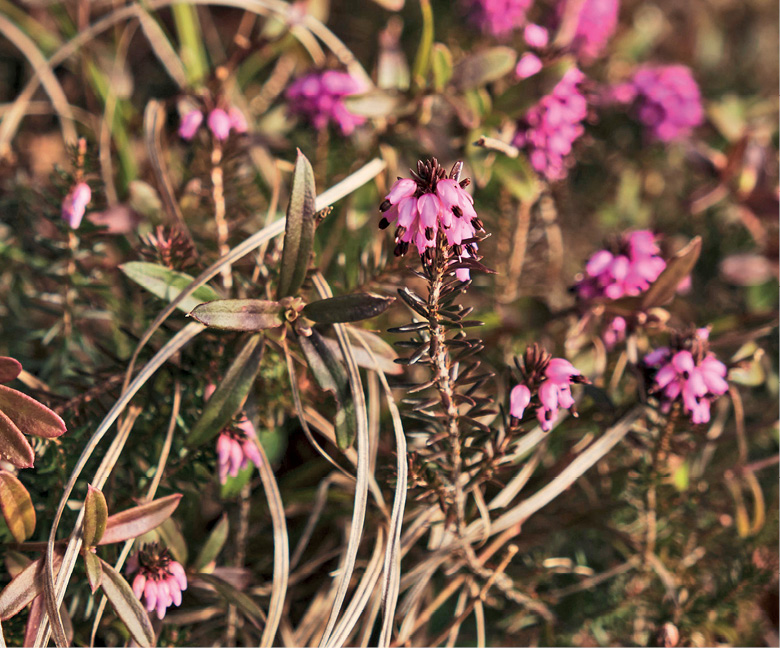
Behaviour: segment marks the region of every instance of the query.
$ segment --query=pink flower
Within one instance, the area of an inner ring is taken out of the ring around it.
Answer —
[[[203,121],[203,113],[199,110],[194,109],[187,112],[182,118],[178,132],[181,138],[186,140],[190,140],[193,138]]]
[[[626,339],[626,334],[627,322],[623,317],[615,316],[602,334],[602,337],[606,347],[609,350],[613,349],[616,345],[622,342]]]
[[[588,381],[568,360],[553,357],[536,345],[526,350],[522,363],[517,363],[524,380],[512,389],[510,396],[510,414],[513,418],[521,419],[527,407],[533,402],[537,404],[535,412],[542,430],[549,431],[558,417],[560,409],[570,409],[576,417],[575,404],[570,385]]]
[[[459,180],[460,165],[456,164],[448,176],[436,160],[432,159],[425,163],[418,162],[417,172],[411,171],[413,178],[398,178],[380,206],[380,211],[384,213],[378,227],[384,229],[397,220],[395,255],[400,256],[405,254],[411,244],[415,245],[419,254],[424,256],[427,250],[435,247],[438,234],[441,230],[454,254],[460,259],[474,257],[477,249],[474,239],[482,224],[473,206],[473,198],[464,190],[469,180]],[[467,268],[460,268],[456,271],[459,279],[466,281],[469,277]]]
[[[366,122],[364,117],[350,113],[343,101],[343,97],[362,93],[367,89],[362,82],[345,72],[331,70],[320,73],[311,73],[295,81],[287,90],[288,107],[291,112],[305,116],[317,130],[322,130],[331,122],[338,125],[343,135],[350,135],[356,127]]]
[[[524,79],[529,77],[539,72],[542,68],[542,62],[534,53],[526,52],[521,57],[516,66],[515,71],[517,78]]]
[[[127,567],[128,573],[138,572],[132,581],[132,588],[135,595],[138,599],[144,601],[148,611],[156,610],[159,619],[163,619],[168,608],[172,605],[179,606],[182,600],[182,592],[187,589],[187,580],[186,573],[182,565],[172,559],[167,549],[156,543],[145,546],[128,560]]]
[[[231,129],[237,133],[242,134],[248,132],[248,124],[246,118],[241,110],[234,106],[228,110],[228,115]]]
[[[578,57],[589,63],[599,56],[616,29],[619,9],[619,0],[563,0],[559,6],[559,14],[562,14],[569,2],[581,2],[577,18],[577,24],[571,46]]]
[[[651,392],[659,396],[662,411],[668,412],[675,401],[682,399],[683,408],[690,416],[694,424],[707,423],[710,419],[710,403],[728,391],[728,384],[726,380],[727,367],[710,352],[707,341],[708,329],[700,329],[689,335],[675,338],[671,347],[662,347],[644,357],[644,365],[654,374]]]
[[[76,184],[65,197],[62,204],[62,217],[72,229],[78,229],[86,210],[87,206],[91,200],[91,190],[88,184],[82,181]]]
[[[485,33],[498,37],[508,36],[514,30],[523,26],[526,20],[526,13],[534,0],[462,0],[462,4],[468,13],[471,22]]]
[[[681,139],[689,135],[693,129],[703,123],[704,115],[699,88],[689,68],[682,65],[669,65],[665,66],[644,66],[637,71],[630,82],[613,87],[611,94],[614,100],[623,103],[633,103],[635,111],[639,119],[649,130],[652,137],[664,142]]]
[[[208,126],[212,133],[216,139],[222,141],[227,139],[230,133],[231,125],[231,119],[226,111],[220,108],[216,108],[209,113],[208,120]]]
[[[636,296],[647,290],[666,267],[666,262],[659,255],[660,249],[656,243],[656,236],[650,230],[640,230],[623,235],[615,251],[601,250],[592,255],[585,266],[585,273],[578,281],[576,288],[580,299],[591,299],[599,297],[606,297],[613,300],[626,296]]]
[[[576,68],[571,68],[564,75],[550,94],[545,96],[525,114],[518,124],[518,131],[513,142],[515,146],[525,149],[535,170],[551,180],[563,179],[567,172],[565,159],[571,151],[573,143],[585,132],[581,123],[587,115],[587,102],[577,86],[586,77]]]
[[[233,477],[237,476],[239,471],[247,466],[249,461],[260,467],[262,459],[259,451],[255,444],[256,434],[254,427],[245,415],[237,424],[235,428],[227,428],[221,432],[217,440],[218,470],[219,479],[222,484],[226,483],[228,474]]]
[[[549,33],[547,29],[536,24],[530,23],[525,27],[523,36],[526,43],[531,47],[539,49],[546,47],[549,41]]]

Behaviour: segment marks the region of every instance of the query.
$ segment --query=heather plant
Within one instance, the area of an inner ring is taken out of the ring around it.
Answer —
[[[776,645],[778,569],[777,155],[776,24],[770,6],[726,0],[716,4],[604,0],[310,1],[155,1],[117,5],[73,2],[0,4],[0,35],[8,46],[0,128],[0,525],[4,562],[0,592],[2,645],[436,646],[445,645]]]

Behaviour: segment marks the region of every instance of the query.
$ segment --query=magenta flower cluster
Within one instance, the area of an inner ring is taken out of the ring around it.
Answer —
[[[551,358],[545,351],[538,355],[539,349],[533,349],[526,352],[526,358],[523,382],[515,386],[510,393],[510,415],[516,419],[522,419],[526,409],[531,403],[535,395],[538,402],[535,413],[541,427],[545,432],[550,430],[558,417],[560,409],[573,409],[575,403],[571,390],[571,384],[587,381],[568,360],[560,358]],[[529,363],[529,358],[535,359]]]
[[[343,135],[350,135],[356,127],[366,122],[365,118],[350,112],[343,101],[344,97],[365,92],[367,88],[363,82],[345,72],[332,70],[323,72],[314,72],[298,79],[288,87],[286,94],[289,110],[293,113],[306,117],[316,129],[322,130],[331,122],[338,125]]]
[[[526,19],[526,14],[532,4],[533,0],[463,0],[462,4],[466,10],[472,23],[485,33],[498,37],[505,37],[514,30],[524,26]]]
[[[518,124],[518,131],[513,141],[514,145],[527,151],[531,163],[535,170],[550,180],[558,180],[564,178],[567,172],[564,159],[571,152],[573,143],[585,132],[581,123],[587,115],[587,103],[578,86],[585,77],[576,67],[567,71],[551,92],[530,109]]]
[[[656,280],[666,266],[664,259],[659,256],[660,250],[657,244],[655,235],[649,230],[640,230],[623,235],[617,251],[601,250],[592,255],[586,264],[584,277],[575,285],[580,298],[585,299],[604,297],[611,299],[618,299],[624,296],[636,296],[647,290],[652,282]]]
[[[90,203],[92,196],[90,186],[85,182],[81,181],[71,188],[71,189],[64,199],[61,208],[62,217],[72,229],[78,229],[85,213],[87,205]]]
[[[220,141],[226,140],[232,131],[239,134],[246,133],[248,129],[248,123],[243,113],[237,107],[230,107],[227,111],[221,108],[215,108],[208,113],[207,125],[213,136]],[[186,140],[190,140],[194,137],[204,120],[204,115],[202,111],[195,109],[189,111],[182,117],[179,129],[179,136]]]
[[[139,600],[145,601],[146,609],[150,612],[155,609],[159,620],[164,618],[168,607],[172,605],[179,606],[182,600],[182,592],[187,589],[187,579],[185,571],[181,564],[173,560],[166,549],[155,544],[135,554],[128,560],[127,569],[128,573],[138,572],[132,582],[132,588],[135,595]]]
[[[662,411],[668,412],[675,401],[681,399],[685,410],[690,416],[694,424],[708,423],[710,419],[710,403],[728,391],[727,368],[707,347],[708,329],[699,329],[686,343],[660,348],[645,356],[644,364],[655,371],[652,390],[661,399]]]
[[[690,69],[683,65],[668,65],[666,66],[644,66],[637,71],[631,81],[615,86],[611,92],[612,98],[621,103],[633,104],[639,119],[650,131],[653,138],[666,142],[680,139],[689,135],[694,128],[702,124],[704,116],[699,88]]]
[[[395,255],[404,255],[412,243],[423,257],[427,249],[435,247],[439,230],[444,232],[447,243],[459,257],[473,256],[476,250],[474,239],[478,230],[483,229],[473,205],[473,197],[465,190],[468,180],[459,181],[455,168],[448,178],[435,159],[425,163],[419,162],[417,173],[411,171],[413,178],[399,178],[394,184],[380,207],[383,217],[379,225],[382,230],[397,220],[398,224],[395,235],[396,244]],[[461,282],[469,280],[469,270],[459,268],[456,273]]]
[[[576,27],[571,45],[572,49],[579,58],[586,62],[591,62],[601,54],[609,40],[616,30],[620,3],[619,0],[583,0],[578,13]],[[564,0],[559,6],[559,12],[564,11],[567,4],[571,5],[573,0]]]
[[[253,425],[245,415],[233,428],[227,428],[221,432],[217,440],[218,471],[219,479],[222,484],[226,483],[228,474],[233,477],[237,476],[239,471],[247,466],[250,461],[259,468],[262,460],[260,453],[256,445],[256,432]]]

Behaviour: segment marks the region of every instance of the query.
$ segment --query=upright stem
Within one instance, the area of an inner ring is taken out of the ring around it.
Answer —
[[[454,386],[451,374],[451,362],[446,343],[445,330],[440,321],[439,314],[441,293],[446,273],[448,248],[445,236],[439,231],[434,258],[430,271],[428,304],[429,316],[429,327],[431,338],[430,350],[435,382],[446,416],[446,425],[451,451],[451,469],[450,480],[452,484],[459,528],[463,525],[465,516],[464,511],[464,496],[461,483],[462,461],[462,447],[459,426],[459,412],[455,401]]]
[[[226,255],[230,250],[227,242],[229,233],[226,217],[226,207],[224,193],[224,175],[222,165],[223,152],[220,142],[216,142],[212,151],[212,168],[211,172],[212,188],[212,194],[215,211],[215,220],[217,228],[217,240],[220,257]],[[226,264],[221,270],[223,284],[226,289],[232,288],[232,270],[230,265]]]

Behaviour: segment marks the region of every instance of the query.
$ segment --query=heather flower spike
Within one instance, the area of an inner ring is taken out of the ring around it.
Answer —
[[[463,0],[463,4],[473,24],[486,33],[498,37],[508,36],[511,32],[523,26],[526,21],[526,13],[530,9],[533,0]]]
[[[613,87],[611,91],[612,99],[620,103],[633,103],[635,111],[639,119],[649,130],[652,137],[663,142],[681,139],[691,134],[692,130],[703,123],[704,115],[699,88],[690,69],[682,65],[669,65],[665,66],[646,66],[639,69],[630,81]]]
[[[345,72],[330,70],[320,73],[312,73],[300,78],[290,85],[286,93],[290,112],[306,117],[317,130],[324,130],[330,122],[338,125],[343,135],[350,135],[356,127],[366,122],[364,117],[350,113],[343,101],[344,97],[362,93],[368,89],[363,82]]]
[[[208,126],[215,138],[221,141],[225,140],[229,137],[231,126],[231,119],[226,111],[220,108],[216,108],[210,112],[208,119]]]
[[[674,335],[669,347],[662,347],[646,355],[643,362],[645,366],[653,375],[652,393],[656,394],[661,402],[662,412],[669,412],[673,403],[681,400],[685,412],[689,414],[694,424],[708,423],[710,419],[710,404],[728,391],[727,368],[709,349],[708,337],[709,333],[708,329],[699,329],[688,335]]]
[[[585,78],[582,72],[576,68],[570,68],[549,94],[544,97],[524,115],[518,124],[518,130],[513,142],[514,145],[525,150],[534,169],[549,180],[560,180],[568,174],[565,159],[571,151],[573,143],[585,132],[581,123],[587,115],[587,103],[578,86]],[[527,55],[520,60],[515,73],[520,77],[529,76],[541,65]]]
[[[228,474],[232,477],[237,476],[239,471],[247,466],[250,461],[260,469],[262,459],[256,444],[257,435],[253,425],[245,415],[235,426],[224,429],[217,439],[218,471],[220,483],[226,484]]]
[[[89,186],[86,182],[80,181],[68,193],[62,203],[62,217],[72,229],[78,229],[85,213],[87,205],[90,203],[92,196],[91,190]]]
[[[157,543],[153,543],[146,546],[129,559],[127,565],[127,574],[137,573],[132,582],[132,589],[137,598],[145,602],[146,607],[149,612],[156,610],[158,618],[162,620],[165,616],[168,607],[172,605],[179,606],[182,600],[182,592],[187,589],[187,579],[185,571],[181,564],[172,559],[168,550]]]
[[[203,113],[199,110],[194,109],[190,110],[182,117],[178,132],[180,137],[186,140],[190,140],[193,138],[203,121]]]
[[[461,162],[456,163],[448,174],[434,157],[426,162],[418,161],[417,172],[409,170],[413,178],[398,178],[380,206],[383,216],[378,226],[383,230],[397,220],[395,235],[395,256],[403,256],[413,244],[425,263],[430,263],[439,232],[443,234],[446,245],[457,258],[475,257],[477,249],[476,240],[477,232],[482,231],[483,226],[474,209],[472,196],[464,190],[470,181],[460,179]],[[469,278],[468,269],[457,270],[459,279],[466,282]]]
[[[575,403],[571,390],[571,384],[590,382],[568,361],[561,358],[554,358],[539,346],[535,345],[526,349],[522,362],[515,360],[522,377],[521,383],[515,386],[510,393],[510,415],[515,419],[522,419],[528,405],[535,405],[535,413],[542,430],[549,431],[557,419],[560,409],[569,409],[576,417]]]
[[[571,47],[578,57],[589,63],[599,56],[616,30],[620,3],[619,0],[563,0],[560,6],[559,13],[565,11],[567,3],[578,2],[580,3],[576,20],[576,27]]]

